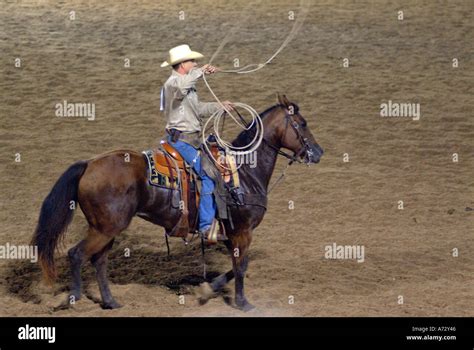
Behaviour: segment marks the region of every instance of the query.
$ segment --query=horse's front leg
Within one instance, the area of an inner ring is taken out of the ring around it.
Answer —
[[[206,303],[211,299],[217,296],[222,290],[226,285],[229,282],[234,278],[234,269],[232,269],[225,273],[224,273],[213,279],[211,283],[206,282],[202,283],[196,291],[198,298],[199,303],[202,305]],[[228,240],[224,242],[229,252],[233,252],[232,245],[232,241]]]
[[[211,299],[217,296],[222,290],[228,282],[234,278],[234,273],[233,269],[225,273],[224,273],[213,279],[211,283],[205,282],[201,284],[197,290],[198,301],[202,305],[206,303]]]
[[[250,245],[252,237],[251,236],[251,231],[245,231],[231,238],[231,244],[230,251],[232,259],[233,268],[235,279],[235,304],[240,310],[247,311],[251,310],[255,307],[247,301],[244,292],[244,281],[245,275],[248,265],[248,249]]]

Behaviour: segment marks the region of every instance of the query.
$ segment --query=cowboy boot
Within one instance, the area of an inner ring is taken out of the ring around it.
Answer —
[[[228,238],[225,233],[223,229],[222,225],[219,225],[219,221],[216,219],[214,219],[211,225],[205,228],[201,231],[199,231],[200,234],[203,239],[209,244],[215,244],[219,241],[224,241],[228,240]]]

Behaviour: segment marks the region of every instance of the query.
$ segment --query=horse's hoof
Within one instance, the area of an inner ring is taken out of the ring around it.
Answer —
[[[215,294],[211,286],[208,282],[205,282],[200,284],[199,288],[197,288],[196,293],[200,305],[204,305],[206,303],[215,296]]]
[[[78,301],[81,299],[81,293],[79,292],[72,292],[68,295],[68,299],[66,301],[68,304],[73,305]]]
[[[88,291],[85,291],[84,294],[87,298],[96,304],[101,304],[102,302],[101,298],[94,295]]]
[[[246,300],[242,300],[244,301],[236,302],[236,308],[244,312],[248,312],[256,308],[255,307],[255,306],[251,304]]]
[[[57,305],[52,307],[51,310],[53,312],[55,312],[63,310],[68,310],[71,306],[71,305],[68,301],[64,301]]]
[[[123,306],[115,301],[110,301],[112,302],[104,303],[102,304],[102,308],[105,309],[117,309],[122,307]]]

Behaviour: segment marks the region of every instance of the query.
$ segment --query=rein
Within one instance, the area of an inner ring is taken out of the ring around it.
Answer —
[[[275,151],[276,151],[277,155],[280,155],[288,159],[289,161],[287,165],[279,177],[273,185],[272,184],[266,194],[268,194],[277,186],[284,177],[287,170],[294,162],[303,163],[299,158],[303,152],[307,152],[307,159],[306,164],[309,164],[311,158],[313,154],[311,151],[306,138],[303,137],[299,130],[299,126],[297,122],[292,118],[291,114],[285,113],[286,124],[285,129],[285,137],[288,131],[288,124],[290,124],[297,136],[302,146],[300,150],[291,155],[283,151],[278,147],[274,145],[265,138],[262,139],[263,142]],[[235,111],[243,124],[248,128],[248,124],[242,116],[237,109]]]
[[[307,143],[307,140],[303,137],[299,131],[298,125],[288,113],[285,116],[287,123],[286,122],[285,137],[287,132],[288,126],[288,122],[291,121],[291,125],[295,131],[297,136],[299,140],[303,147],[298,152],[293,155],[288,154],[282,151],[277,147],[268,142],[265,138],[264,141],[265,143],[277,152],[277,154],[283,156],[289,160],[287,165],[279,177],[269,189],[267,192],[267,194],[271,193],[272,191],[280,182],[285,176],[287,170],[294,162],[303,163],[299,158],[302,153],[306,151],[308,155],[308,163],[312,154]]]

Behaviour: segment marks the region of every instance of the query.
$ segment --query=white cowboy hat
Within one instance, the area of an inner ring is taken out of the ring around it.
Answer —
[[[160,67],[165,67],[193,59],[199,59],[204,57],[201,53],[193,51],[191,51],[190,47],[187,45],[180,45],[169,50],[169,56],[168,60],[163,62]]]

